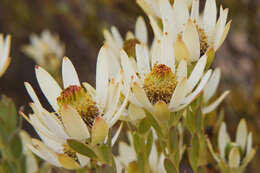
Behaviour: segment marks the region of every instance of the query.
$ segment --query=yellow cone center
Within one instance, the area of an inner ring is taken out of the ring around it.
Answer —
[[[144,85],[143,87],[151,103],[154,104],[159,101],[164,101],[165,103],[169,103],[170,101],[175,88],[176,88],[177,83],[175,74],[171,71],[171,68],[163,64],[155,64],[151,72],[147,74],[144,80]]]
[[[68,87],[64,90],[62,91],[60,95],[57,99],[57,102],[60,108],[61,108],[65,105],[69,105],[76,109],[81,116],[85,123],[91,128],[95,119],[99,114],[99,111],[97,107],[95,102],[94,102],[89,94],[84,88],[79,86],[74,85]]]

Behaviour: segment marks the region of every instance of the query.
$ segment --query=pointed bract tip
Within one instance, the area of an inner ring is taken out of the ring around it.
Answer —
[[[66,56],[64,56],[63,59],[63,61],[68,61],[70,59]]]

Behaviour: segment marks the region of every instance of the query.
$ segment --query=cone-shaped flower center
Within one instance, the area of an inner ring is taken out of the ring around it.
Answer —
[[[89,127],[92,127],[93,123],[95,119],[99,114],[99,111],[97,107],[95,102],[94,102],[89,94],[84,88],[79,86],[74,85],[68,87],[64,90],[62,91],[60,95],[57,99],[57,102],[60,108],[61,108],[65,105],[69,105],[76,109],[81,116],[82,118]]]
[[[136,52],[135,50],[136,44],[140,44],[141,43],[138,39],[134,38],[130,39],[129,39],[124,42],[123,47],[124,51],[126,52],[129,57],[137,58],[136,57]]]
[[[143,87],[151,103],[154,104],[159,101],[164,101],[165,103],[169,103],[170,101],[175,88],[176,88],[177,83],[175,74],[171,71],[170,67],[167,66],[163,64],[155,64],[151,72],[147,74],[144,80],[144,85]]]

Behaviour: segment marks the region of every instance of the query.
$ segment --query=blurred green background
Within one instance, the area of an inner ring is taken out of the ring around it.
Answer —
[[[23,85],[24,81],[30,82],[38,94],[44,106],[49,107],[37,84],[34,72],[34,68],[35,62],[23,53],[21,50],[22,45],[29,44],[29,36],[32,32],[38,35],[45,29],[49,29],[52,33],[56,33],[60,36],[60,40],[66,44],[66,56],[70,57],[77,70],[81,81],[86,81],[94,85],[95,83],[95,68],[97,53],[104,40],[102,33],[103,29],[115,25],[119,30],[123,36],[129,30],[134,30],[135,20],[140,15],[144,16],[148,25],[148,20],[141,9],[137,5],[135,0],[0,0],[0,33],[8,34],[12,35],[11,53],[12,61],[10,66],[5,74],[0,80],[0,93],[12,97],[18,107],[24,106],[28,113],[30,111],[27,105],[30,100]],[[239,119],[244,117],[248,122],[250,131],[253,131],[255,146],[260,145],[260,4],[259,0],[217,0],[217,4],[223,4],[224,8],[229,8],[229,19],[232,19],[231,29],[227,38],[222,47],[218,51],[215,59],[214,66],[220,67],[222,71],[222,77],[219,92],[229,89],[231,93],[224,103],[225,111],[225,119],[227,122],[230,133],[235,134],[236,129]],[[260,169],[260,150],[246,172],[258,173]],[[149,25],[150,42],[152,39],[152,33]],[[26,129],[30,129],[28,125],[24,124]],[[201,0],[202,5],[206,0]]]

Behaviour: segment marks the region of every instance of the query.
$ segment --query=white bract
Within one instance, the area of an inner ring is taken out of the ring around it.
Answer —
[[[8,35],[4,38],[3,34],[0,34],[0,77],[2,76],[8,67],[10,63],[11,59],[9,56],[10,51],[11,37],[12,36]]]
[[[221,73],[219,68],[218,68],[214,70],[211,76],[203,90],[203,100],[205,105],[202,109],[202,113],[204,114],[209,113],[216,109],[221,103],[229,93],[229,91],[225,91],[221,96],[216,99],[216,100],[209,104],[209,102],[212,98],[216,92],[217,89],[219,85]]]

